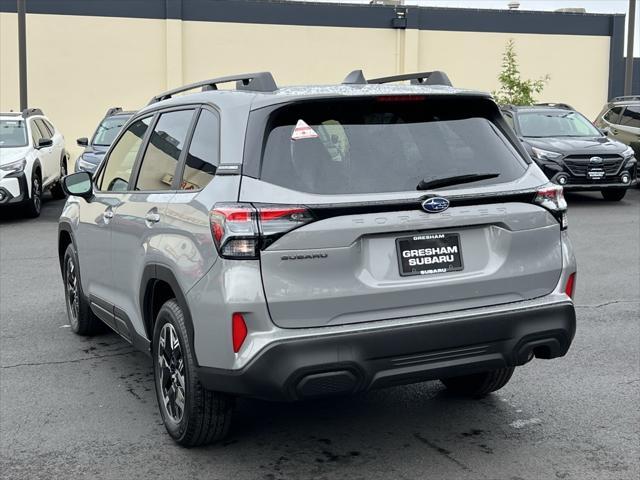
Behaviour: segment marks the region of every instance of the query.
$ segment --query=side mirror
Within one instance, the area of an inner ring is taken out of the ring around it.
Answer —
[[[53,144],[53,140],[49,138],[40,138],[38,141],[37,149],[48,147],[51,147]]]
[[[63,190],[69,195],[79,196],[88,200],[93,197],[93,188],[92,177],[89,172],[81,171],[68,175],[62,179]]]
[[[77,145],[83,147],[89,146],[88,145],[88,138],[86,137],[81,137],[77,139]]]

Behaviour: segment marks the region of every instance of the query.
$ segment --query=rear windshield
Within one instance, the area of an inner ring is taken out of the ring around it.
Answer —
[[[291,189],[318,194],[337,194],[415,191],[420,181],[469,174],[499,173],[498,177],[464,185],[465,187],[512,181],[522,175],[527,165],[503,134],[489,118],[499,114],[488,108],[413,96],[409,97],[384,97],[307,102],[288,105],[275,111],[268,122],[260,176],[262,180]]]
[[[24,121],[16,119],[16,120],[11,119],[9,120],[0,120],[0,148],[5,147],[3,148],[20,147],[27,146],[27,134]]]

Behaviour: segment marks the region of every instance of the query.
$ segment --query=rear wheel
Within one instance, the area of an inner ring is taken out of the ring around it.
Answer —
[[[475,398],[482,397],[503,387],[508,383],[515,369],[514,367],[508,367],[486,372],[456,377],[446,378],[441,379],[441,382],[451,391],[458,394]]]
[[[65,300],[69,324],[72,330],[77,334],[85,336],[90,336],[101,332],[105,330],[105,326],[92,312],[90,306],[83,293],[80,278],[77,256],[73,243],[68,245],[63,258],[63,274],[65,289]]]
[[[233,406],[233,399],[227,395],[205,389],[198,379],[195,367],[195,361],[189,342],[183,311],[175,300],[169,300],[161,307],[154,326],[153,345],[154,372],[156,395],[161,413],[167,432],[178,444],[189,447],[209,444],[224,438],[229,430]]]
[[[31,181],[31,194],[27,200],[24,206],[25,213],[28,217],[35,218],[39,216],[41,212],[42,200],[42,188],[41,177],[39,171],[35,170],[32,174]]]
[[[620,201],[625,197],[627,188],[612,188],[610,189],[605,189],[601,191],[603,198],[608,201]]]
[[[51,189],[51,194],[54,199],[62,199],[66,197],[65,193],[62,187],[62,180],[67,174],[67,164],[66,159],[63,159],[61,163],[60,170],[60,176],[58,181]]]

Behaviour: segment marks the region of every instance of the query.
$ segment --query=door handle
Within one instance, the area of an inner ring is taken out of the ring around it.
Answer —
[[[150,212],[146,214],[145,217],[146,222],[151,223],[156,223],[160,221],[160,214],[154,212]]]
[[[114,213],[112,209],[111,211],[111,208],[109,208],[103,212],[103,217],[105,224],[108,224],[113,217],[114,217]]]

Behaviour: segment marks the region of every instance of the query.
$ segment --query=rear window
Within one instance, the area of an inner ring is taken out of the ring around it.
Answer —
[[[527,165],[491,119],[500,115],[494,105],[486,101],[467,103],[431,99],[424,97],[408,97],[380,97],[354,100],[316,101],[292,104],[274,111],[267,123],[260,178],[264,181],[295,190],[319,194],[337,194],[415,191],[420,181],[467,174],[499,173],[499,177],[464,185],[465,187],[512,181],[522,175]]]

